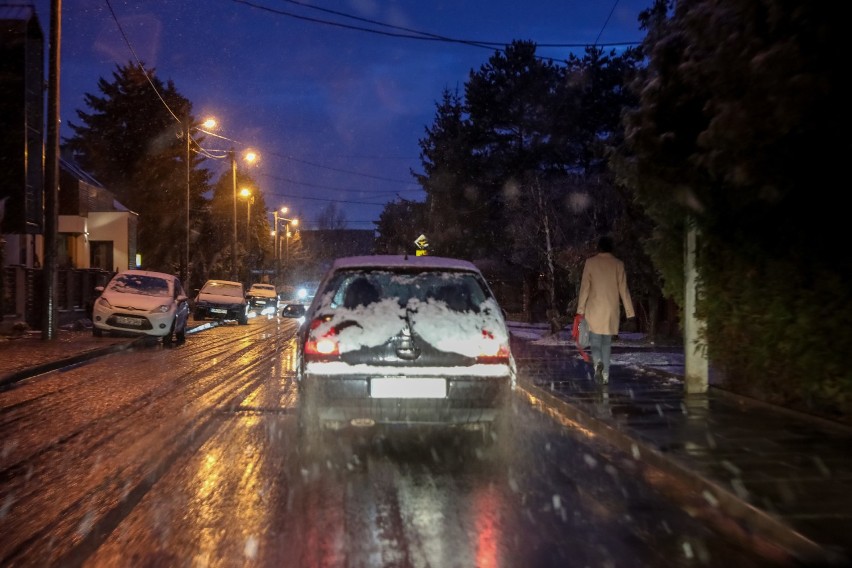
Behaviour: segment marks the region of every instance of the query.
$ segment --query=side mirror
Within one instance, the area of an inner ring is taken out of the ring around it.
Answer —
[[[101,293],[104,291],[105,287],[103,286],[97,286],[93,289],[97,292]]]

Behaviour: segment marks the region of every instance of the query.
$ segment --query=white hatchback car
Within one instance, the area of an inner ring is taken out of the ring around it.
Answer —
[[[296,373],[301,395],[300,424],[308,439],[325,429],[415,426],[438,426],[481,431],[486,442],[492,441],[506,418],[510,392],[515,386],[516,366],[510,347],[510,337],[501,307],[476,265],[463,260],[426,256],[378,256],[337,258],[320,285],[298,334]]]
[[[173,275],[158,272],[139,270],[129,270],[116,274],[105,287],[96,287],[101,296],[94,302],[92,318],[94,336],[99,337],[105,332],[161,337],[166,344],[175,339],[179,342],[184,342],[189,311],[188,298],[179,279]]]

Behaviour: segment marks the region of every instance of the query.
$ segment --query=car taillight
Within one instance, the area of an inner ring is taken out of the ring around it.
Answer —
[[[304,349],[305,357],[311,359],[326,359],[330,357],[335,357],[339,355],[339,349],[337,329],[333,327],[325,333],[318,337],[314,337],[314,330],[327,321],[327,318],[316,318],[311,323]]]
[[[505,364],[509,362],[510,351],[507,343],[500,341],[495,338],[493,333],[483,328],[482,333],[482,340],[480,352],[476,359],[478,363],[501,364]]]

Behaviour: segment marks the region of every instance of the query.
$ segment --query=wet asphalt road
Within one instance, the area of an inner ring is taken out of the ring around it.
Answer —
[[[513,404],[512,429],[494,450],[483,451],[469,439],[445,433],[403,433],[364,441],[353,457],[346,439],[331,435],[320,453],[301,454],[296,423],[298,396],[292,375],[294,321],[266,317],[251,319],[248,326],[226,325],[189,336],[185,344],[167,348],[156,342],[27,380],[0,395],[0,566],[392,566],[396,567],[637,566],[767,566],[784,564],[773,548],[752,542],[747,548],[724,534],[724,519],[710,519],[697,496],[679,495],[664,476],[607,447],[597,445],[566,424],[557,424],[519,397]]]

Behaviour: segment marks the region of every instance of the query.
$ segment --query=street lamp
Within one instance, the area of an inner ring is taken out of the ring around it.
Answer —
[[[233,146],[229,152],[229,156],[231,161],[233,188],[233,225],[232,254],[232,280],[236,281],[238,277],[237,268],[237,262],[236,258],[237,254],[237,199],[238,195],[237,190],[237,178],[236,155]],[[249,151],[245,153],[244,158],[251,163],[257,159],[256,153]]]
[[[249,188],[242,188],[240,191],[240,196],[246,199],[247,205],[247,220],[246,239],[246,243],[247,251],[250,247],[250,207],[254,200],[254,198]]]
[[[193,130],[199,130],[203,132],[202,128],[209,129],[215,128],[216,122],[214,118],[209,118],[199,125],[193,125],[189,124],[189,116],[187,116],[183,132],[186,144],[186,217],[185,222],[186,226],[185,245],[185,267],[182,276],[183,283],[187,287],[189,286],[190,272],[190,239],[191,181],[191,150],[192,138],[191,134]]]
[[[282,216],[288,212],[288,208],[285,206],[277,210],[269,212],[273,214],[274,219],[272,235],[274,239],[274,246],[276,265],[276,276],[280,282],[281,257],[279,227],[279,221],[284,221],[288,224],[285,225],[285,236],[287,247],[287,251],[289,256],[289,224],[298,225],[298,219],[290,219]]]

